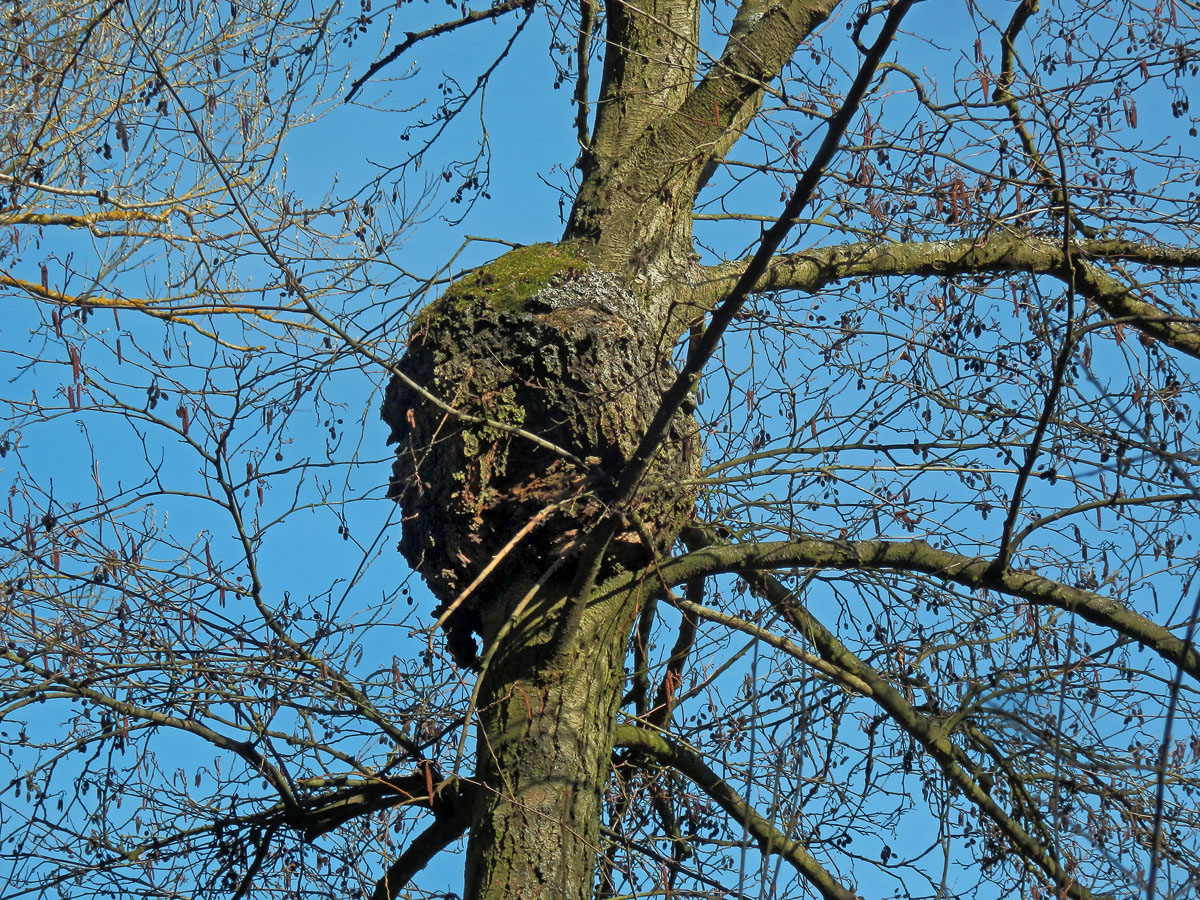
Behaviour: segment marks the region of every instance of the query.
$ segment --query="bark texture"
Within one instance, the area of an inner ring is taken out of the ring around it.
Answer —
[[[513,586],[556,562],[567,581],[579,536],[605,514],[611,489],[674,377],[668,341],[616,276],[589,268],[570,248],[541,245],[516,250],[462,280],[418,316],[400,370],[462,412],[539,436],[541,446],[510,430],[464,421],[429,405],[398,376],[389,384],[382,413],[397,449],[389,494],[404,507],[401,551],[447,609],[486,571],[487,577],[445,622],[454,653],[465,662],[472,654],[471,631],[481,634],[487,647],[524,591],[496,590],[495,585]],[[679,414],[633,509],[656,546],[669,544],[692,512],[700,461],[696,426],[689,412]],[[646,565],[656,550],[631,526],[611,544],[600,576]]]
[[[438,597],[451,651],[465,664],[476,659],[475,634],[482,638],[477,761],[478,798],[472,818],[466,898],[587,898],[593,891],[601,800],[621,691],[626,643],[642,595],[639,580],[618,575],[644,567],[672,542],[691,515],[701,461],[698,431],[688,402],[673,415],[631,503],[614,511],[614,497],[630,461],[676,379],[670,356],[681,331],[697,325],[694,292],[700,285],[690,222],[695,193],[759,108],[763,92],[804,38],[826,19],[836,0],[794,0],[746,5],[721,56],[701,72],[697,64],[699,5],[691,0],[656,0],[649,6],[606,7],[607,53],[593,132],[580,160],[582,179],[562,244],[515,250],[457,283],[418,317],[382,410],[398,450],[389,491],[404,509],[401,551]],[[609,535],[614,514],[624,517],[596,572],[582,559],[587,534]],[[576,596],[575,561],[588,565],[581,582],[625,586]],[[431,405],[414,384],[434,393],[446,406]]]
[[[790,0],[743,3],[727,45],[697,81],[696,44],[692,41],[700,4],[663,1],[647,14],[640,5],[617,8],[625,11],[609,18],[608,40],[612,46],[632,49],[607,58],[593,138],[583,157],[583,178],[567,224],[566,237],[588,240],[591,258],[654,291],[647,301],[655,309],[671,286],[685,287],[692,278],[694,254],[691,217],[696,194],[762,105],[763,89],[779,75],[799,44],[829,17],[838,0]]]
[[[641,589],[629,583],[611,595],[598,588],[585,597],[572,597],[573,563],[588,529],[613,512],[608,502],[623,468],[675,377],[670,358],[671,341],[617,276],[591,268],[571,246],[540,245],[511,252],[460,281],[418,316],[398,370],[467,417],[431,405],[403,376],[391,379],[382,412],[397,448],[389,494],[403,506],[402,552],[439,598],[451,649],[462,664],[477,664],[474,634],[480,635],[485,653],[478,696],[477,798],[472,818],[466,897],[590,897],[599,839],[600,807],[622,681],[626,645]],[[633,522],[609,544],[600,578],[643,567],[677,535],[692,513],[700,461],[697,428],[689,410],[679,413],[629,513]]]
[[[639,591],[629,589],[591,597],[567,651],[550,658],[543,651],[554,639],[563,603],[523,618],[513,629],[515,640],[504,640],[485,673],[478,718],[477,779],[485,786],[476,805],[467,855],[466,900],[505,900],[509,898],[588,900],[593,894],[603,788],[610,762],[616,711],[622,692],[626,640],[639,605]]]

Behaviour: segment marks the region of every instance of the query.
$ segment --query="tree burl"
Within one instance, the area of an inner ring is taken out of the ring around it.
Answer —
[[[485,581],[459,605],[445,623],[450,648],[460,664],[474,661],[473,632],[482,635],[485,648],[512,610],[525,574],[558,560],[567,565],[582,548],[582,537],[610,508],[613,487],[676,374],[669,356],[673,340],[615,275],[593,269],[567,245],[536,245],[515,250],[459,280],[417,316],[397,370],[461,413],[535,434],[553,447],[541,445],[520,434],[462,418],[437,407],[395,374],[389,384],[381,413],[397,446],[389,493],[404,510],[400,550],[409,564],[423,575],[444,611],[495,561]],[[678,413],[619,535],[609,546],[600,575],[642,567],[672,541],[690,517],[696,497],[701,458],[698,430],[690,407]]]

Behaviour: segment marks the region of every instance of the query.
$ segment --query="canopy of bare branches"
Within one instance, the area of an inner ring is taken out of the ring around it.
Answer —
[[[0,758],[0,898],[671,897],[1182,900],[1200,894],[1200,303],[1200,119],[1190,113],[1190,90],[1200,82],[1200,7],[1189,0],[896,0],[859,4],[829,0],[501,0],[489,6],[286,0],[28,0],[4,4],[0,49]],[[540,193],[523,188],[521,148],[544,165]]]

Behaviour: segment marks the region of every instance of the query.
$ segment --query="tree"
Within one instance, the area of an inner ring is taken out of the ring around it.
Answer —
[[[423,896],[444,891],[445,869],[421,871],[466,834],[462,889],[468,898],[631,896],[1185,897],[1200,888],[1196,561],[1197,164],[1187,87],[1200,71],[1192,4],[881,4],[807,0],[554,5],[515,0],[449,14],[238,1],[224,6],[114,2],[11,5],[3,92],[6,355],[3,716],[10,777],[3,806],[7,896]],[[403,240],[441,202],[467,218],[495,191],[488,132],[465,140],[466,120],[517,57],[527,77],[548,39],[553,87],[572,83],[577,160],[564,159],[562,239],[517,247],[478,265],[478,239],[419,274],[403,264]],[[396,156],[368,170],[350,187],[295,163],[302,131],[345,126],[400,121]],[[473,38],[491,49],[471,82],[444,74],[435,88],[403,65],[416,51]],[[438,601],[414,606],[415,572]]]

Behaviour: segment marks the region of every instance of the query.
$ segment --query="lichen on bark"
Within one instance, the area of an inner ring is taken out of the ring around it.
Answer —
[[[445,610],[535,516],[541,521],[494,567],[484,588],[475,592],[446,622],[451,649],[462,662],[473,654],[470,632],[480,633],[486,645],[508,613],[513,592],[493,587],[521,582],[530,573],[579,551],[579,538],[607,512],[612,488],[672,381],[671,340],[617,276],[591,268],[569,245],[537,245],[510,252],[458,281],[416,317],[399,370],[459,411],[527,431],[566,451],[583,465],[508,431],[464,421],[427,403],[398,376],[389,383],[382,413],[397,447],[389,494],[404,508],[400,549],[411,566],[422,574]],[[697,429],[690,410],[679,413],[633,509],[659,547],[671,542],[689,516],[695,500],[700,459]],[[614,540],[604,562],[605,574],[646,565],[654,551],[633,528]]]

